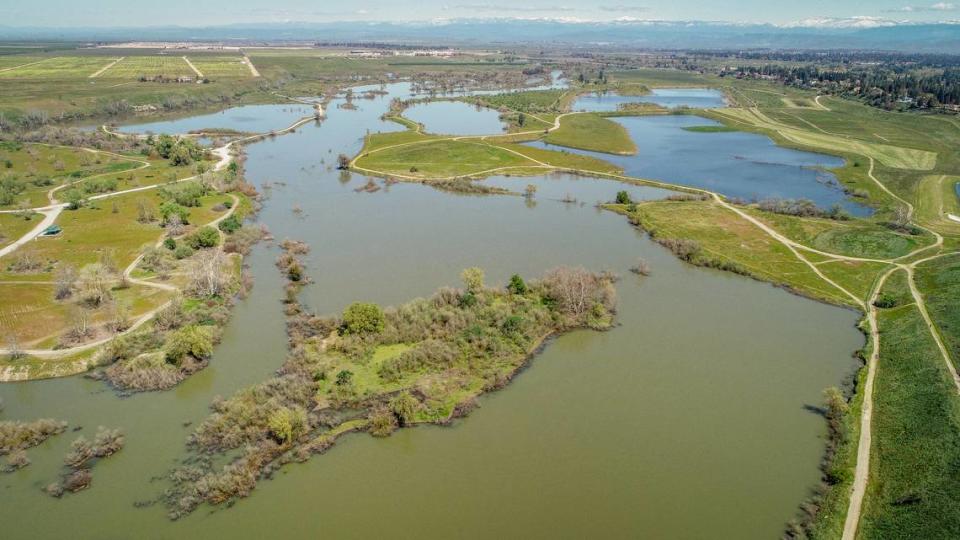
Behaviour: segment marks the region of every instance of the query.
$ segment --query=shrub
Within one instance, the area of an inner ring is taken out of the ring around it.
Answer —
[[[881,293],[874,302],[874,306],[881,308],[891,308],[897,306],[897,298],[889,293]]]
[[[235,215],[231,215],[219,223],[219,229],[227,234],[231,234],[240,229],[242,225],[241,221]]]
[[[347,307],[343,315],[343,322],[341,326],[341,334],[357,334],[380,333],[384,327],[384,314],[381,308],[375,304],[371,303],[354,303]]]
[[[271,437],[277,442],[281,444],[286,444],[295,441],[308,430],[308,421],[306,412],[302,408],[298,407],[291,408],[283,407],[273,412],[268,419],[268,426]]]
[[[169,238],[169,237],[164,239],[163,244],[164,247],[171,251],[175,250],[177,246],[177,241],[173,238]]]
[[[220,237],[216,229],[210,226],[205,226],[190,235],[185,240],[190,247],[196,250],[199,249],[215,247],[219,242]]]
[[[385,437],[390,435],[397,427],[397,418],[392,412],[385,409],[379,409],[372,412],[368,418],[370,425],[369,429],[371,435],[378,437]]]
[[[508,291],[512,293],[521,295],[526,293],[528,289],[526,284],[522,278],[522,277],[517,274],[511,275],[510,281],[507,287]]]
[[[181,260],[187,258],[193,255],[194,251],[189,245],[184,244],[176,245],[176,249],[174,251],[174,255],[176,259]]]
[[[164,349],[165,357],[168,363],[179,365],[185,357],[189,355],[201,360],[211,357],[213,350],[213,342],[210,333],[205,329],[195,325],[190,325],[179,329],[168,336]]]
[[[616,204],[630,204],[633,202],[628,192],[624,190],[617,192],[616,198],[615,200]]]

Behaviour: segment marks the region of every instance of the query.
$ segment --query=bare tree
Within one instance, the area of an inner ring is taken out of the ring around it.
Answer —
[[[219,250],[206,250],[194,257],[188,272],[190,277],[188,288],[192,293],[201,296],[216,296],[229,291],[232,279],[229,262],[226,256]]]
[[[83,302],[94,306],[98,306],[109,300],[111,296],[110,287],[111,273],[105,265],[101,263],[94,263],[84,266],[81,270],[79,280],[80,297]]]
[[[62,300],[68,298],[73,294],[73,290],[78,277],[76,267],[68,263],[59,264],[55,274],[55,300]]]
[[[12,333],[7,336],[7,346],[10,360],[18,360],[25,357],[25,353],[21,347],[17,338],[16,334]]]
[[[609,311],[613,310],[616,300],[611,278],[603,274],[595,274],[580,267],[558,267],[547,272],[543,281],[549,295],[556,301],[558,306],[563,313],[577,319],[586,315],[595,305],[599,305]]]
[[[167,218],[166,233],[168,237],[174,237],[182,235],[184,231],[184,227],[180,214],[174,213]]]
[[[155,213],[152,204],[147,199],[141,198],[137,200],[138,215],[137,222],[144,223],[149,223],[155,221],[156,219]]]
[[[81,306],[72,306],[68,313],[68,324],[69,328],[67,336],[73,340],[79,341],[93,334],[92,330],[89,311]]]

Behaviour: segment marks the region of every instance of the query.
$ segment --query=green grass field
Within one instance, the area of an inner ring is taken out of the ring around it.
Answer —
[[[623,126],[613,121],[594,114],[574,114],[562,117],[560,128],[551,132],[543,140],[551,144],[592,151],[623,155],[637,154],[637,147],[627,131]]]
[[[0,215],[0,249],[21,237],[32,229],[37,225],[40,215],[33,213],[29,213],[25,216],[14,214],[5,213]]]

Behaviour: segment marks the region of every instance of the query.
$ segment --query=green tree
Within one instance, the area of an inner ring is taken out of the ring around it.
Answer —
[[[616,204],[632,204],[632,200],[628,192],[624,190],[625,191],[618,191],[616,198]]]
[[[344,310],[341,334],[356,334],[379,333],[383,330],[385,318],[382,310],[378,305],[371,303],[353,303]]]
[[[165,201],[160,206],[160,210],[162,225],[167,225],[170,221],[171,216],[177,215],[181,224],[188,224],[189,210],[186,208],[173,201]]]

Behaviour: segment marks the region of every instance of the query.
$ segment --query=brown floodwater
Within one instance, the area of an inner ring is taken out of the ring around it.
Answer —
[[[360,434],[345,437],[327,454],[287,467],[232,507],[202,507],[186,519],[170,523],[161,504],[137,508],[134,503],[155,500],[166,488],[165,473],[186,456],[184,440],[214,398],[267,378],[283,361],[286,351],[280,277],[273,264],[277,248],[262,243],[247,260],[257,283],[248,299],[240,300],[210,366],[171,391],[120,398],[102,384],[81,377],[1,385],[2,419],[59,418],[89,437],[98,425],[123,428],[128,444],[120,453],[96,465],[90,490],[54,500],[40,490],[59,475],[61,460],[75,434],[67,432],[28,452],[33,464],[17,473],[0,475],[0,520],[3,538],[366,538],[375,536],[432,538],[527,537],[775,538],[817,481],[826,425],[805,406],[820,404],[822,389],[839,383],[856,368],[851,353],[863,345],[854,312],[810,301],[748,278],[687,266],[631,228],[622,217],[593,208],[625,188],[637,199],[663,197],[663,190],[557,175],[535,178],[494,178],[489,182],[521,191],[528,182],[539,186],[535,205],[518,196],[477,197],[443,193],[421,185],[396,184],[373,194],[355,192],[367,179],[356,174],[346,179],[331,168],[338,153],[356,153],[366,132],[400,128],[378,120],[391,98],[408,90],[400,83],[381,99],[358,100],[355,112],[330,106],[328,121],[248,147],[247,176],[255,183],[274,182],[260,217],[278,238],[304,239],[312,246],[307,271],[314,281],[303,293],[307,305],[322,313],[335,313],[351,302],[363,300],[395,305],[457,282],[462,267],[484,266],[489,284],[503,283],[515,272],[531,278],[560,263],[620,273],[618,327],[606,332],[579,331],[554,339],[508,387],[480,399],[481,407],[452,426],[405,429],[384,440]],[[642,279],[627,271],[640,256],[651,264],[653,275]],[[559,201],[568,194],[579,199],[576,205]]]

